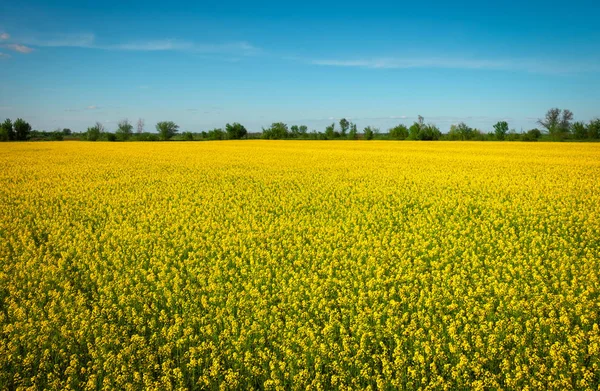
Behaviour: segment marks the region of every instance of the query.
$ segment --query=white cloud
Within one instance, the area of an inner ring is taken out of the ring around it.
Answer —
[[[98,106],[94,105],[89,105],[91,106],[87,106],[86,109],[89,110],[94,110],[99,108]]]
[[[47,38],[42,39],[27,37],[21,39],[20,41],[28,45],[44,47],[71,47],[90,48],[94,47],[95,38],[94,34],[83,33],[81,34],[61,34],[45,37]]]
[[[0,33],[0,40],[8,40],[10,37],[11,36],[7,33],[3,32],[4,33]]]
[[[181,51],[197,53],[214,54],[221,54],[240,55],[245,56],[259,53],[260,49],[245,41],[236,42],[214,43],[202,43],[184,40],[172,39],[129,41],[118,43],[108,43],[104,44],[98,43],[94,34],[88,33],[82,33],[78,34],[64,34],[44,37],[43,39],[26,37],[19,40],[27,45],[43,47],[73,47],[104,50],[149,52],[156,51]]]
[[[34,49],[24,45],[16,44],[10,44],[3,46],[14,51],[25,54],[31,53]]]
[[[350,60],[328,59],[323,59],[311,60],[310,63],[315,65],[341,67],[352,67],[372,69],[403,69],[424,68],[482,70],[491,70],[524,71],[534,73],[553,73],[594,72],[600,71],[600,66],[595,63],[567,63],[563,64],[549,61],[537,61],[529,59],[520,59],[510,60],[496,59],[492,60],[488,59],[448,58],[439,57],[423,58],[385,58],[381,58]]]
[[[112,45],[98,46],[99,49],[113,50],[136,51],[158,51],[181,50],[189,50],[193,47],[193,43],[168,39],[166,40],[146,41],[125,43]]]
[[[11,57],[9,54],[4,53],[0,52],[0,59],[7,59]]]

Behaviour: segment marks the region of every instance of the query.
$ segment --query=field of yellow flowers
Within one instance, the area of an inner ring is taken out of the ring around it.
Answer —
[[[115,143],[3,143],[0,153],[0,389],[168,390],[173,389],[231,390],[240,389],[291,390],[452,390],[456,389],[549,390],[599,389],[600,375],[600,144],[553,143],[246,141],[223,142]]]

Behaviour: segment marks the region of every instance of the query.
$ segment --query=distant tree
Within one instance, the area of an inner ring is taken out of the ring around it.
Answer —
[[[86,134],[86,139],[89,141],[95,141],[99,140],[104,132],[104,127],[100,122],[96,122],[94,126],[88,128]]]
[[[160,138],[164,141],[169,140],[178,132],[179,126],[174,123],[175,122],[169,121],[161,121],[163,122],[158,122],[156,125],[156,129],[159,134]]]
[[[326,126],[325,131],[325,137],[330,140],[336,138],[335,125],[335,123],[330,124],[332,125]]]
[[[461,140],[469,140],[473,138],[473,129],[463,122],[460,122],[455,128],[459,136],[460,141]]]
[[[133,125],[127,120],[129,119],[124,119],[118,123],[118,127],[116,131],[116,137],[120,140],[121,140],[125,141],[130,139],[133,133]]]
[[[144,126],[145,124],[144,119],[140,118],[139,118],[137,122],[137,134],[142,134],[144,131]]]
[[[240,139],[247,135],[247,131],[245,127],[239,123],[235,122],[232,124],[226,124],[226,131],[229,139]]]
[[[548,110],[544,119],[539,119],[538,123],[546,129],[553,140],[561,140],[570,130],[570,125],[573,118],[573,113],[568,109],[562,110],[557,108],[553,108]]]
[[[405,125],[401,124],[398,125],[390,129],[389,130],[388,132],[391,139],[399,140],[403,140],[407,138],[409,133],[408,129]]]
[[[415,122],[410,126],[409,131],[409,137],[407,137],[411,140],[417,140],[419,139],[419,135],[421,132],[421,128],[423,125],[417,122]]]
[[[300,125],[298,129],[299,135],[300,137],[305,138],[307,136],[308,130],[307,126],[305,125]]]
[[[345,138],[350,125],[350,122],[344,118],[342,118],[339,122],[340,128],[341,128],[340,132],[340,136],[344,138]]]
[[[599,139],[600,137],[600,118],[595,118],[597,119],[590,120],[590,121],[587,127],[587,137],[590,139]]]
[[[182,140],[187,141],[193,141],[194,139],[193,134],[191,132],[187,131],[182,133]]]
[[[223,129],[219,128],[216,128],[211,130],[206,133],[206,138],[210,140],[225,140],[226,138],[226,133]]]
[[[290,137],[294,138],[298,138],[299,136],[299,126],[297,125],[294,125],[290,126]]]
[[[65,133],[64,132],[65,129],[61,130],[62,129],[58,128],[50,134],[48,138],[53,141],[63,141]]]
[[[587,138],[588,134],[587,135],[588,131],[586,126],[585,123],[581,122],[577,121],[579,122],[574,122],[572,125],[573,136],[577,139],[583,139]]]
[[[113,133],[109,132],[105,132],[104,135],[107,141],[112,142],[116,141],[117,140],[117,136]]]
[[[287,124],[281,122],[277,122],[272,124],[270,128],[264,129],[263,127],[262,138],[267,139],[285,139],[289,137],[289,132]]]
[[[357,129],[357,125],[353,123],[351,123],[350,128],[348,135],[348,139],[353,140],[357,139],[358,135]]]
[[[71,129],[67,128],[63,128],[65,129],[62,129],[62,132],[63,136],[68,136],[72,134],[72,133]]]
[[[436,126],[432,124],[427,124],[429,125],[422,125],[421,128],[419,135],[419,140],[439,140],[441,136],[441,131]]]
[[[501,141],[505,139],[509,129],[508,123],[505,121],[500,121],[493,125],[494,129],[495,138]]]
[[[372,140],[374,136],[375,132],[374,131],[370,126],[366,126],[363,131],[364,139],[367,140]]]
[[[30,124],[19,117],[14,123],[13,125],[15,137],[16,140],[25,141],[28,137],[32,129]]]
[[[6,119],[3,123],[0,124],[0,140],[5,141],[15,140],[15,135],[13,125],[11,120],[10,119]]]
[[[536,141],[540,138],[542,133],[539,129],[535,128],[527,131],[525,134],[521,135],[521,140],[524,141]]]

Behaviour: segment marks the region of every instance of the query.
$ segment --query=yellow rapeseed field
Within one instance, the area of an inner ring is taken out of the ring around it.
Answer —
[[[552,143],[252,141],[220,142],[114,143],[4,143],[0,145],[0,389],[168,390],[172,389],[359,390],[452,390],[459,389],[546,390],[599,389],[600,378],[600,144]]]

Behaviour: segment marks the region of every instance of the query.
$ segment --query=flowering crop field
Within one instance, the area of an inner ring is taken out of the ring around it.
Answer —
[[[544,390],[599,389],[600,379],[600,144],[552,143],[252,141],[223,142],[111,143],[2,143],[0,151],[0,389],[203,389],[330,390],[463,389]]]

